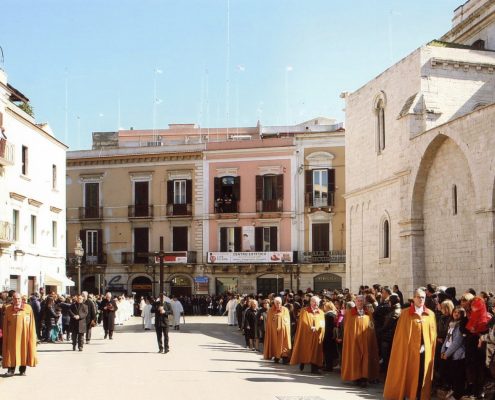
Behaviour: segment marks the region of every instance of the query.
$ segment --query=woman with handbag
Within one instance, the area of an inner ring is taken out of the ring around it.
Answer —
[[[444,371],[446,372],[445,380],[451,386],[451,391],[444,397],[449,400],[455,399],[459,399],[464,395],[465,389],[465,374],[466,370],[464,336],[460,328],[460,321],[464,318],[466,313],[463,307],[457,306],[453,311],[448,326],[446,335],[441,347],[440,358],[444,361],[445,365]]]

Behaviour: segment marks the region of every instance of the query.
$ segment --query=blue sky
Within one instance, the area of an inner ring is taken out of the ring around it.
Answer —
[[[73,149],[90,148],[92,131],[113,131],[122,128],[148,129],[165,127],[170,123],[198,123],[202,126],[254,126],[259,118],[263,125],[293,124],[318,116],[326,116],[344,120],[343,103],[339,96],[342,91],[353,91],[426,42],[439,37],[450,29],[454,9],[462,4],[462,0],[230,0],[229,14],[225,0],[3,0],[0,30],[0,42],[5,58],[4,66],[10,83],[30,98],[38,122],[49,122],[57,137]],[[231,46],[227,45],[228,30]]]

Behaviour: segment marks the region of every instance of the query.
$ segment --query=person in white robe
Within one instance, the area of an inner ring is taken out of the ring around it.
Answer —
[[[234,297],[236,296],[230,296],[228,302],[226,306],[226,311],[228,319],[228,326],[232,326],[236,325],[236,308],[238,303],[236,298]]]
[[[177,298],[176,296],[173,296],[171,305],[173,314],[173,320],[174,330],[179,330],[180,328],[180,319],[181,315],[184,311],[183,307],[181,303]]]
[[[145,330],[151,330],[152,326],[152,311],[151,313],[152,306],[150,303],[149,299],[145,299],[145,304],[142,311],[144,327]]]

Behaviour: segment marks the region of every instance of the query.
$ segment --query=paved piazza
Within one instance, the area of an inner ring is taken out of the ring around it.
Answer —
[[[337,373],[315,376],[307,372],[300,374],[296,366],[286,366],[263,360],[261,354],[248,351],[242,346],[244,339],[236,328],[227,326],[225,317],[186,317],[186,324],[181,326],[181,332],[170,331],[170,351],[167,355],[157,353],[157,345],[154,331],[143,331],[140,318],[132,318],[123,326],[118,326],[113,341],[103,339],[103,328],[94,328],[92,344],[85,346],[83,353],[72,351],[71,343],[55,344],[43,344],[39,346],[39,365],[35,368],[28,368],[26,377],[17,376],[0,379],[0,394],[7,399],[11,395],[18,400],[31,399],[40,395],[62,397],[72,400],[132,398],[176,398],[181,400],[216,399],[256,400],[267,399],[274,400],[369,399],[382,397],[382,385],[364,390],[342,384]]]

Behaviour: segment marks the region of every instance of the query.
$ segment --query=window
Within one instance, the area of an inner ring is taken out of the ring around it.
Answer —
[[[22,173],[23,175],[27,175],[28,173],[28,147],[24,146],[22,146]]]
[[[329,243],[329,231],[330,227],[329,223],[316,223],[312,225],[312,252],[322,251],[326,252],[330,250]]]
[[[188,228],[189,227],[186,226],[182,227],[173,227],[173,251],[188,251]]]
[[[87,230],[86,233],[86,242],[85,251],[86,259],[88,262],[92,258],[96,258],[98,255],[98,231],[96,230]]]
[[[283,185],[284,175],[280,174],[281,175],[264,175],[256,176],[256,190],[257,212],[281,212],[283,208],[283,201],[284,183]]]
[[[13,226],[13,239],[14,241],[18,241],[19,239],[19,211],[17,210],[13,210],[13,216],[12,220]]]
[[[56,248],[57,246],[57,223],[56,221],[52,221],[52,247]]]
[[[471,46],[472,48],[476,50],[484,50],[485,48],[485,41],[481,39],[477,39]]]
[[[214,204],[216,213],[234,213],[239,211],[237,205],[240,198],[240,177],[226,176],[228,177],[218,177],[214,179]]]
[[[135,208],[133,216],[138,217],[145,217],[150,215],[149,196],[149,181],[134,181],[134,208]]]
[[[99,182],[85,182],[84,197],[84,218],[99,218]]]
[[[458,209],[458,199],[457,190],[457,186],[454,184],[452,187],[452,205],[453,215],[457,215]]]
[[[174,204],[186,204],[186,180],[175,180],[174,183]]]
[[[220,252],[236,252],[241,251],[242,233],[242,227],[221,227],[220,230]]]
[[[36,244],[37,236],[37,218],[35,215],[31,215],[31,244]]]
[[[149,228],[134,228],[134,263],[148,263],[148,256],[146,255],[149,251]]]
[[[313,170],[313,206],[317,207],[326,206],[328,205],[328,169],[322,170]]]
[[[52,189],[56,189],[57,187],[57,166],[53,164],[52,167]]]
[[[381,258],[386,259],[390,258],[390,224],[388,219],[384,219],[381,225],[381,249],[380,253]]]
[[[377,102],[375,107],[376,119],[377,144],[378,150],[378,154],[385,149],[385,105],[384,101],[381,97]]]
[[[265,252],[274,251],[278,251],[278,234],[277,236],[278,231],[277,227],[255,227],[255,251]]]

